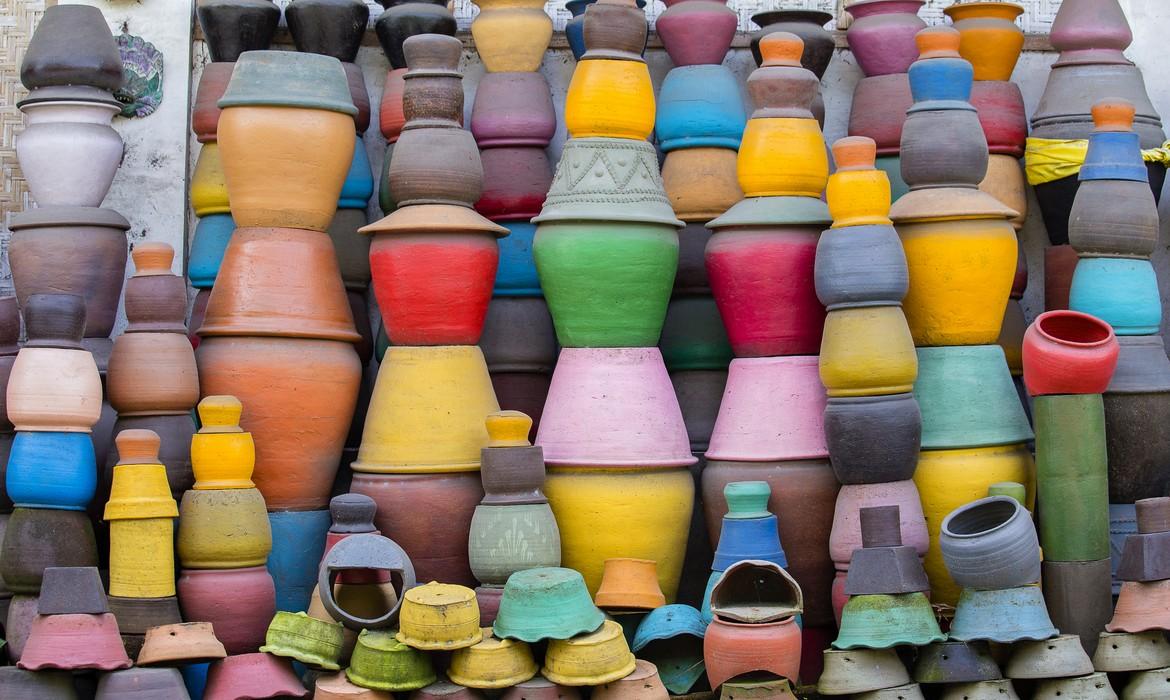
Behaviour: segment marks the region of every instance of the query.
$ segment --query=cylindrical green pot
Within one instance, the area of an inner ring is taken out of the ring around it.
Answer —
[[[565,347],[643,347],[657,345],[661,333],[677,267],[679,248],[676,227],[659,223],[586,221],[550,221],[539,223],[533,247],[535,260],[542,287],[552,315],[560,344]]]
[[[472,572],[481,583],[503,585],[511,574],[521,570],[544,567],[557,567],[561,564],[560,534],[555,517],[548,503],[509,505],[480,505],[476,507],[471,523],[469,539],[469,561]]]
[[[1099,560],[1109,558],[1108,463],[1103,402],[1100,394],[1036,396],[1032,407],[1036,436],[1037,487],[1041,543],[1046,561],[1062,562]]]
[[[922,415],[922,450],[987,447],[1023,443],[1032,439],[1033,435],[1011,376],[1003,349],[997,345],[969,346],[918,347],[918,374],[913,391]]]

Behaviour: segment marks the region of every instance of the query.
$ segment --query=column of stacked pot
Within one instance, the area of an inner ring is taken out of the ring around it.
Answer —
[[[195,475],[194,487],[183,495],[180,507],[176,550],[181,568],[177,589],[184,621],[212,623],[215,633],[230,655],[256,652],[265,640],[265,632],[275,612],[275,586],[265,564],[273,543],[263,495],[252,480],[258,449],[253,435],[239,426],[249,409],[232,395],[205,397],[197,407],[202,427],[191,441],[192,464]]]
[[[351,491],[368,495],[378,503],[376,523],[383,534],[399,543],[412,558],[420,579],[475,585],[466,550],[472,514],[483,496],[479,474],[481,449],[489,442],[484,418],[499,409],[479,342],[500,256],[496,239],[509,233],[471,208],[481,195],[482,170],[474,139],[459,123],[463,110],[462,77],[458,69],[462,44],[453,37],[427,33],[410,37],[402,42],[407,68],[403,105],[407,120],[395,148],[389,170],[390,187],[398,209],[360,231],[373,236],[370,252],[374,289],[390,344],[379,370],[356,462]]]
[[[80,296],[33,294],[26,299],[23,312],[27,339],[13,363],[7,389],[7,414],[16,431],[8,457],[5,479],[7,492],[15,507],[8,519],[0,559],[0,574],[12,595],[5,626],[9,656],[18,661],[37,610],[37,600],[45,567],[97,566],[98,554],[92,525],[86,509],[96,492],[97,470],[94,446],[90,433],[100,416],[102,388],[97,366],[91,353],[81,346],[86,304]]]
[[[817,370],[825,313],[814,286],[814,261],[818,235],[832,221],[822,197],[828,175],[828,159],[822,134],[811,110],[819,85],[815,74],[801,66],[802,42],[797,36],[779,31],[761,39],[762,66],[748,78],[748,91],[757,107],[747,123],[737,161],[738,179],[746,198],[707,225],[714,232],[706,248],[706,269],[736,359],[731,362],[726,386],[711,437],[702,479],[704,513],[712,547],[720,540],[721,519],[728,510],[723,491],[731,481],[766,481],[771,489],[769,508],[778,518],[780,538],[788,549],[788,569],[806,592],[804,623],[809,632],[821,635],[806,645],[817,650],[831,642],[833,621],[829,595],[833,571],[829,550],[832,511],[839,487],[829,464],[822,419],[826,398]]]
[[[0,297],[0,396],[6,401],[7,386],[19,347],[20,327],[20,316],[16,296]],[[12,445],[15,438],[14,428],[7,416],[7,409],[0,405],[0,462],[6,470]],[[0,477],[0,545],[2,545],[6,527],[14,506],[7,492],[6,477]],[[0,620],[7,620],[8,610],[13,594],[3,583],[2,566],[0,564]],[[4,557],[0,549],[0,560]]]
[[[646,141],[654,126],[655,101],[647,67],[640,56],[647,32],[645,15],[629,0],[600,0],[586,10],[584,31],[587,50],[577,65],[567,94],[565,115],[569,136],[538,223],[533,252],[561,349],[535,443],[543,448],[548,471],[544,489],[559,524],[563,565],[581,571],[591,591],[597,591],[606,558],[654,559],[663,593],[672,602],[678,588],[694,495],[694,484],[687,467],[694,463],[686,428],[658,343],[678,261],[678,222],[664,191],[654,147]]]
[[[190,331],[191,343],[197,346],[200,338],[195,334],[201,324],[227,245],[236,226],[230,212],[230,204],[218,149],[217,133],[220,110],[218,103],[228,85],[236,62],[242,52],[268,49],[281,16],[281,9],[270,0],[200,0],[196,5],[196,13],[210,61],[202,67],[192,109],[191,129],[201,148],[192,172],[189,192],[192,210],[197,219],[188,250],[187,273],[191,286],[197,290],[191,316]]]
[[[908,73],[915,100],[903,128],[901,168],[910,189],[891,209],[909,268],[909,288],[902,305],[918,355],[918,375],[913,388],[922,416],[921,451],[914,476],[931,538],[925,562],[935,604],[954,605],[959,592],[948,576],[937,545],[942,519],[956,507],[987,495],[989,486],[999,482],[1024,483],[1028,488],[1026,503],[1033,503],[1034,465],[1027,443],[1033,436],[998,340],[1017,267],[1017,240],[1010,220],[1017,213],[978,188],[986,173],[989,149],[975,109],[969,101],[974,69],[959,55],[960,35],[954,28],[942,26],[924,30],[916,36],[922,55]]]
[[[556,118],[548,82],[539,70],[552,33],[552,23],[541,2],[530,2],[500,7],[485,1],[471,26],[476,48],[487,72],[477,85],[469,126],[478,146],[483,167],[483,193],[475,204],[477,212],[508,229],[509,235],[500,241],[500,256],[482,342],[494,389],[503,408],[525,411],[538,426],[556,356],[556,338],[531,251],[536,227],[529,220],[539,214],[552,179],[552,168],[546,149],[556,130]]]

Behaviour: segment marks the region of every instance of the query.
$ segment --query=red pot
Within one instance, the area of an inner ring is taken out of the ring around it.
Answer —
[[[906,119],[906,112],[914,103],[907,74],[899,73],[862,78],[855,87],[847,132],[851,136],[867,136],[876,142],[878,155],[899,155],[902,129]]]
[[[475,207],[479,213],[494,221],[528,220],[538,215],[543,207],[546,194],[551,184],[553,172],[547,155],[542,147],[502,147],[485,149],[480,154],[483,167],[483,192]]]
[[[1028,127],[1023,98],[1019,86],[1011,81],[974,81],[970,101],[977,111],[991,154],[1010,155],[1016,158],[1023,158]]]
[[[1024,382],[1030,396],[1066,394],[1101,394],[1108,387],[1118,360],[1119,344],[1109,324],[1089,314],[1067,310],[1043,312],[1028,328],[1024,335],[1022,349]]]
[[[195,102],[192,112],[192,130],[200,143],[215,142],[217,138],[217,126],[221,111],[218,106],[218,100],[223,96],[235,66],[234,62],[214,62],[205,65],[197,89]]]
[[[768,672],[795,682],[798,676],[801,657],[801,631],[792,617],[777,622],[748,624],[730,622],[717,617],[708,625],[703,641],[704,659],[708,680],[713,688],[736,676],[753,672]]]
[[[490,233],[391,233],[376,236],[370,248],[370,260],[375,292],[390,342],[396,346],[476,345],[482,332],[498,263],[499,254],[495,235]]]
[[[185,621],[211,622],[217,636],[229,654],[242,654],[254,652],[265,643],[266,630],[275,613],[275,588],[273,580],[265,566],[234,569],[183,569],[177,582],[178,595]]]
[[[408,69],[403,68],[390,70],[385,81],[384,90],[379,111],[379,120],[381,132],[388,143],[392,144],[397,141],[406,122],[402,102],[405,86],[404,76]]]
[[[1050,247],[1045,249],[1044,270],[1045,295],[1044,299],[1046,311],[1068,309],[1069,303],[1069,295],[1073,276],[1079,257],[1075,249],[1069,244]]]
[[[746,230],[723,229],[715,233],[706,246],[706,264],[711,287],[736,357],[757,357],[787,355],[815,355],[819,353],[826,311],[816,296],[813,273],[820,228],[805,226],[772,227],[756,227]]]

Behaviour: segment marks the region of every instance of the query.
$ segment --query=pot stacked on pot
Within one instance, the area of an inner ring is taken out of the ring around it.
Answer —
[[[0,297],[0,385],[5,402],[7,385],[19,348],[20,326],[20,317],[16,296]],[[6,407],[0,410],[0,462],[6,470],[12,445],[15,438],[14,428],[7,416]],[[3,542],[5,529],[14,506],[7,492],[6,479],[0,475],[0,546]],[[7,620],[8,609],[13,594],[3,583],[2,575],[0,575],[0,620]]]
[[[803,66],[815,74],[821,81],[832,59],[836,48],[834,36],[824,26],[834,19],[832,13],[803,9],[779,9],[752,14],[752,21],[762,28],[751,34],[751,51],[758,67],[763,59],[759,46],[761,39],[770,33],[782,31],[797,35],[804,43],[801,61]],[[823,127],[825,112],[823,96],[819,92],[814,100],[811,109]]]
[[[196,13],[211,62],[203,65],[192,108],[191,129],[201,146],[191,178],[190,201],[197,220],[188,251],[187,274],[191,285],[197,290],[189,330],[192,344],[198,346],[199,336],[195,333],[202,322],[207,303],[235,224],[231,216],[229,199],[217,142],[218,123],[221,112],[218,103],[229,83],[235,63],[243,52],[268,49],[281,16],[281,9],[270,0],[197,0]]]
[[[475,585],[468,562],[467,543],[472,513],[483,496],[479,475],[480,451],[489,441],[484,418],[499,409],[479,342],[498,264],[497,238],[509,232],[472,209],[481,192],[482,167],[472,134],[460,128],[463,111],[462,76],[457,69],[463,44],[453,37],[428,34],[408,37],[402,44],[408,68],[403,103],[408,120],[395,146],[387,177],[398,209],[360,231],[373,235],[370,258],[375,293],[391,345],[382,362],[366,419],[350,491],[367,495],[378,503],[376,524],[383,533],[401,545],[411,557],[421,579]]]
[[[557,349],[553,327],[532,256],[532,244],[536,226],[529,221],[539,213],[552,179],[552,168],[546,149],[556,130],[556,117],[548,82],[539,70],[552,33],[552,23],[539,1],[505,2],[485,0],[471,27],[477,50],[487,72],[478,83],[469,126],[480,150],[484,173],[484,191],[475,206],[480,214],[506,227],[511,234],[500,241],[500,260],[481,344],[501,407],[524,411],[539,425]]]
[[[562,349],[555,368],[536,440],[549,467],[544,489],[561,530],[562,563],[581,572],[591,591],[598,589],[605,559],[624,557],[654,560],[666,599],[673,602],[678,588],[694,497],[693,479],[686,468],[695,462],[679,405],[658,345],[678,261],[678,222],[666,196],[653,146],[646,141],[654,126],[655,103],[649,72],[640,55],[647,33],[645,14],[630,0],[600,0],[585,11],[586,51],[576,66],[566,99],[565,120],[570,134],[540,216],[533,248],[538,272]]]
[[[828,176],[828,158],[819,126],[810,108],[820,87],[816,75],[801,66],[802,41],[793,34],[778,32],[761,39],[762,67],[752,72],[747,85],[757,108],[748,122],[737,162],[738,177],[746,198],[708,225],[714,232],[706,247],[706,264],[711,286],[735,355],[712,434],[702,479],[704,513],[712,546],[720,539],[720,522],[727,509],[723,493],[728,482],[765,480],[771,488],[769,508],[779,520],[780,538],[788,548],[789,571],[809,594],[803,620],[810,634],[821,635],[807,646],[821,648],[831,640],[833,620],[829,595],[832,573],[828,544],[838,484],[829,465],[822,420],[826,398],[817,370],[825,313],[814,289],[814,261],[818,236],[831,220],[822,196]]]
[[[910,69],[910,81],[915,100],[902,133],[902,173],[911,190],[894,204],[890,213],[902,242],[909,271],[909,288],[902,305],[918,355],[918,372],[913,391],[922,415],[921,451],[915,475],[931,543],[925,561],[935,604],[955,605],[959,591],[949,578],[937,545],[941,521],[953,508],[985,496],[991,483],[1014,482],[1029,485],[1027,502],[1031,504],[1034,462],[1026,444],[1033,436],[998,340],[1017,268],[1018,246],[1010,219],[1017,213],[978,188],[987,173],[988,144],[975,109],[970,103],[973,68],[958,52],[962,35],[951,27],[932,27],[916,35],[922,56]]]
[[[788,567],[788,561],[779,536],[778,517],[767,509],[772,489],[766,481],[745,481],[728,483],[721,494],[728,505],[728,511],[723,515],[718,542],[702,599],[701,610],[704,622],[712,621],[711,594],[724,572],[737,562],[746,560],[771,562],[780,567]]]

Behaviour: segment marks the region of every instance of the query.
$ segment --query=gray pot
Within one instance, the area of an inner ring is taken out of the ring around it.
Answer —
[[[1158,242],[1159,224],[1157,205],[1149,185],[1145,182],[1125,180],[1089,180],[1081,183],[1073,202],[1069,223],[1069,241],[1079,253],[1100,256],[1145,258],[1154,252]]]
[[[962,587],[980,590],[1003,589],[1029,585],[1041,580],[1040,551],[1037,533],[1029,512],[1015,499],[1003,495],[978,500],[960,507],[951,512],[942,523],[939,544],[946,566],[955,582]]]
[[[921,415],[917,401],[911,393],[881,396],[829,399],[824,414],[824,432],[834,472],[839,482],[846,484],[880,483],[912,479],[918,461],[922,428]]]
[[[500,371],[551,372],[556,360],[557,345],[551,316],[544,298],[506,297],[497,297],[490,300],[480,344],[490,371]]]
[[[912,188],[936,186],[964,186],[977,187],[985,177],[989,158],[988,145],[976,111],[960,109],[911,111],[908,115],[902,131],[901,146],[901,167],[903,180]]]
[[[1170,432],[1162,429],[1170,420],[1170,364],[1161,335],[1146,336],[1118,336],[1120,351],[1118,363],[1104,398],[1109,469],[1110,502],[1117,504],[1132,503],[1139,499],[1160,496],[1170,492],[1170,472],[1166,468],[1170,463]]]
[[[814,275],[817,296],[829,311],[844,308],[867,306],[886,306],[899,304],[908,291],[908,268],[902,245],[895,229],[890,225],[868,225],[826,230],[820,237],[817,247]]]

